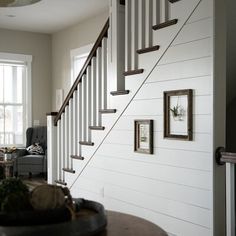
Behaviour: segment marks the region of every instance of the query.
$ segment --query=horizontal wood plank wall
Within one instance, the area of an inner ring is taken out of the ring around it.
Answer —
[[[159,225],[172,235],[187,236],[193,236],[197,235],[206,236],[212,235],[212,198],[212,180],[213,176],[212,169],[213,156],[212,149],[212,119],[213,96],[212,57],[213,26],[212,21],[212,0],[204,0],[200,4],[145,83],[99,149],[91,162],[78,180],[76,191],[80,197],[84,197],[102,202],[109,209],[128,213],[143,217]],[[179,141],[163,139],[163,90],[194,89],[193,106],[193,141]],[[133,124],[135,119],[154,119],[154,155],[139,154],[133,151],[134,135]]]

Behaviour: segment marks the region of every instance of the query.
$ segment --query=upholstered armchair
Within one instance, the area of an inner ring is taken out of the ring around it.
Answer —
[[[29,174],[30,178],[33,174],[41,174],[45,175],[47,171],[47,127],[45,126],[39,126],[35,127],[31,127],[27,129],[26,134],[26,148],[22,149],[18,149],[15,156],[13,171],[15,176]],[[43,152],[39,153],[35,152],[31,152],[31,146],[32,148],[35,144],[39,144],[42,148]]]

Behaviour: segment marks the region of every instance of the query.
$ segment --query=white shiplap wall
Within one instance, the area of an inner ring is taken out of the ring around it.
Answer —
[[[212,48],[213,34],[212,0],[202,0],[200,4],[184,26],[163,57],[129,105],[98,150],[90,163],[86,168],[73,187],[80,197],[84,197],[102,202],[107,209],[133,214],[147,219],[159,225],[172,235],[187,236],[207,236],[212,235],[213,202],[212,181],[213,176],[212,169],[213,156],[212,147],[213,134],[212,130],[213,116],[212,110],[213,104]],[[194,89],[193,119],[194,125],[193,141],[168,140],[163,138],[163,92],[178,89]],[[134,153],[133,149],[134,137],[134,119],[154,119],[154,155],[149,155]]]

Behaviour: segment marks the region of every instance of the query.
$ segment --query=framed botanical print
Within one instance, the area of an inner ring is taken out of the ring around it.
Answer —
[[[134,125],[134,151],[136,152],[149,154],[153,154],[153,120],[135,120]]]
[[[164,138],[168,138],[184,140],[191,141],[192,139],[192,132],[193,132],[192,128],[193,124],[192,111],[192,104],[193,90],[191,89],[186,89],[182,90],[164,91]]]

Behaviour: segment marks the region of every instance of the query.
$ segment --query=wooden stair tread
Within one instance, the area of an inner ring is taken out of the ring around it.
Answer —
[[[116,96],[121,95],[125,95],[129,94],[130,91],[128,90],[116,90],[118,91],[114,91],[110,92],[111,95]]]
[[[179,1],[181,0],[168,0],[170,3],[174,3]],[[120,4],[123,5],[125,5],[125,0],[120,0]]]
[[[106,128],[103,126],[89,126],[89,129],[94,130],[104,130]]]
[[[82,156],[75,155],[71,155],[72,160],[73,159],[80,160],[84,160],[84,157]]]
[[[158,45],[154,46],[148,47],[147,48],[139,49],[137,51],[138,54],[141,54],[150,52],[159,50],[160,46]]]
[[[144,72],[144,69],[137,69],[135,70],[130,70],[123,73],[124,76],[130,76],[131,75],[140,74]]]
[[[181,0],[168,0],[170,3],[174,3],[179,1]]]
[[[68,184],[62,180],[55,180],[55,183],[66,186]]]
[[[174,3],[179,1],[181,0],[167,0],[171,3]],[[125,0],[120,0],[120,5],[125,5]]]
[[[62,170],[66,172],[73,173],[74,175],[75,171],[75,170],[68,168],[63,168]]]
[[[112,113],[116,113],[116,109],[100,109],[99,112],[105,114]]]
[[[79,141],[79,144],[89,146],[93,146],[95,144],[93,142],[83,141]]]
[[[172,19],[174,20],[170,20],[159,24],[153,26],[152,29],[154,30],[158,30],[169,26],[177,24],[178,20],[179,19]]]

